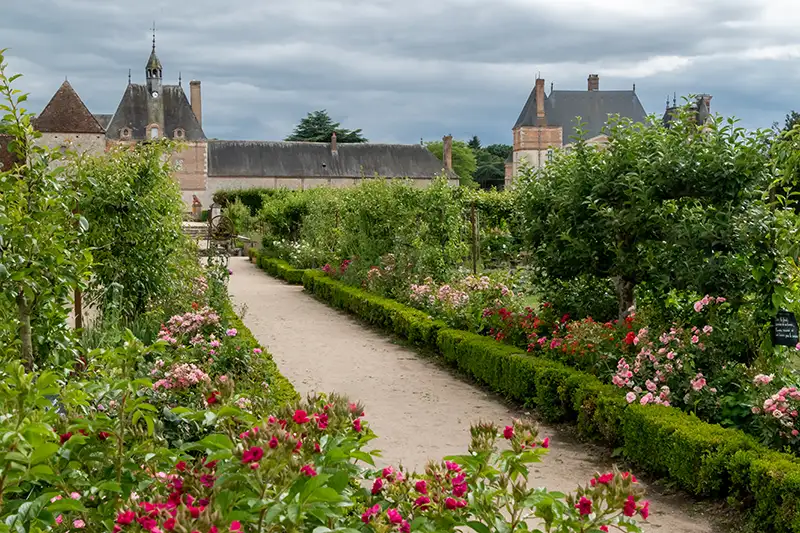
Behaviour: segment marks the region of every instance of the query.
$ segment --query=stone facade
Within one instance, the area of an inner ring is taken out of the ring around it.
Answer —
[[[330,143],[298,143],[278,142],[208,141],[202,127],[201,82],[196,80],[190,82],[188,99],[179,78],[177,86],[164,83],[162,65],[157,55],[154,37],[152,49],[145,68],[145,84],[135,84],[130,79],[114,114],[92,115],[69,84],[65,82],[36,120],[37,128],[44,134],[40,142],[53,148],[71,148],[77,151],[99,154],[113,147],[164,138],[178,141],[179,149],[171,158],[188,212],[196,196],[206,209],[212,203],[213,193],[222,189],[263,187],[272,188],[303,189],[323,186],[342,187],[355,185],[363,179],[378,175],[389,178],[409,178],[416,186],[427,186],[435,176],[445,175],[453,185],[459,184],[450,160],[444,164],[421,145],[390,145],[378,144],[338,145],[334,134]]]
[[[608,139],[602,132],[610,115],[618,115],[637,121],[645,121],[646,114],[634,89],[629,91],[601,91],[599,76],[591,73],[587,81],[587,91],[553,90],[552,84],[549,95],[545,93],[545,80],[539,77],[513,129],[513,152],[505,166],[505,185],[510,187],[524,165],[537,169],[542,168],[552,159],[556,150],[569,148],[577,131],[577,117],[581,118],[584,138],[588,144],[604,146]]]

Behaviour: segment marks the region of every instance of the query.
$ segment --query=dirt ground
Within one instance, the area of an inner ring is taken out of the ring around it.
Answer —
[[[245,258],[231,258],[230,290],[238,311],[244,310],[244,321],[258,339],[273,355],[281,371],[303,395],[310,392],[337,392],[362,401],[366,407],[366,419],[379,437],[375,442],[386,464],[401,464],[410,469],[421,469],[427,460],[467,452],[470,424],[483,420],[504,424],[523,413],[505,404],[498,398],[456,376],[446,368],[393,341],[388,335],[367,328],[352,318],[315,300],[299,287],[287,285],[261,272]],[[611,465],[607,452],[602,454],[592,447],[577,442],[564,431],[540,423],[540,435],[551,437],[551,450],[532,476],[535,483],[553,490],[568,491],[587,482],[597,471],[606,472]],[[666,494],[650,484],[646,493],[651,502],[651,516],[643,526],[646,532],[723,532],[712,514],[702,513],[703,505],[682,494]]]

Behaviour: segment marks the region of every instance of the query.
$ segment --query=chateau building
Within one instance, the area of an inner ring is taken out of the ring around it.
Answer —
[[[443,163],[422,145],[362,143],[337,145],[334,133],[330,143],[208,140],[203,129],[202,116],[201,81],[190,81],[189,99],[184,91],[180,77],[177,85],[164,84],[162,64],[157,55],[154,36],[150,57],[145,66],[145,84],[131,83],[131,77],[114,114],[92,114],[68,81],[64,82],[34,121],[34,125],[42,134],[41,142],[50,148],[100,154],[114,146],[165,138],[177,140],[180,147],[172,157],[176,178],[180,184],[185,203],[190,207],[195,196],[205,206],[211,205],[213,193],[222,189],[260,187],[300,189],[324,185],[337,186],[352,185],[363,179],[378,176],[389,178],[408,178],[417,186],[427,186],[435,176],[446,175],[453,185],[459,184],[449,157]]]
[[[608,141],[602,131],[607,122],[609,115],[618,114],[636,121],[643,121],[647,116],[635,90],[635,84],[632,90],[599,90],[599,75],[593,74],[588,77],[587,90],[554,90],[551,84],[550,94],[545,94],[545,79],[537,78],[534,87],[513,128],[513,154],[506,162],[505,175],[506,187],[510,186],[514,177],[524,163],[534,168],[541,168],[552,158],[554,149],[567,147],[573,142],[579,125],[576,116],[583,122],[583,134],[588,143],[602,144]]]

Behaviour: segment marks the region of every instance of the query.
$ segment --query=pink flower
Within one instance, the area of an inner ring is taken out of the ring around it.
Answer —
[[[63,517],[62,515],[58,515],[55,519],[56,524],[60,525],[61,524],[63,523]]]
[[[692,344],[696,344],[699,342],[699,338],[697,335],[693,335],[691,338],[691,340]]]
[[[702,311],[704,307],[704,305],[702,301],[698,301],[694,303],[693,307],[696,313],[697,311],[698,313]]]
[[[296,410],[293,416],[293,419],[295,423],[299,424],[303,424],[309,422],[310,419],[307,415],[306,411],[302,410]]]
[[[636,509],[636,504],[633,495],[629,495],[623,506],[623,514],[628,517],[634,516]]]
[[[394,509],[387,509],[387,517],[392,524],[399,524],[404,520],[398,510]]]
[[[449,497],[445,501],[445,507],[449,510],[454,510],[460,508],[466,507],[467,503],[465,500],[457,499]]]
[[[410,525],[406,520],[402,520],[401,524],[399,529],[400,533],[410,533]]]
[[[77,519],[73,521],[73,527],[77,529],[82,529],[85,527],[85,523],[84,521],[80,519]]]
[[[706,385],[706,380],[700,372],[694,379],[690,381],[691,387],[692,385],[693,390],[698,391],[702,390]]]
[[[513,438],[514,434],[514,430],[513,426],[506,426],[503,431],[503,435],[505,439],[509,439]]]
[[[377,495],[382,490],[384,482],[382,478],[377,478],[374,482],[371,491],[372,495]]]
[[[300,470],[301,473],[308,477],[313,477],[317,475],[317,473],[313,467],[314,466],[308,465],[304,465]]]
[[[645,501],[643,505],[639,508],[639,511],[642,517],[643,517],[646,521],[649,515],[649,501]]]
[[[583,516],[588,515],[592,513],[592,501],[584,496],[582,496],[579,501],[574,507],[579,510],[580,515]]]
[[[242,458],[242,463],[249,463],[256,462],[260,461],[264,454],[263,450],[264,449],[258,446],[254,446],[249,449],[244,451]]]
[[[415,487],[416,491],[420,493],[421,494],[427,494],[427,485],[425,480],[420,480],[416,482]]]
[[[361,518],[363,523],[369,523],[371,518],[379,513],[381,509],[379,504],[375,504],[374,506],[368,509],[363,513]]]
[[[238,333],[238,332],[235,328],[231,328],[227,330],[226,331],[226,335],[230,337],[233,337],[237,335]]]
[[[261,354],[262,354],[262,350],[259,348],[254,348],[253,351],[253,353],[258,355]]]
[[[81,498],[81,495],[77,492],[74,492],[70,493],[70,498],[74,500],[77,500]]]
[[[430,498],[424,495],[419,497],[414,501],[414,505],[415,507],[424,508],[430,503]]]
[[[231,522],[230,529],[231,532],[241,531],[242,527],[241,523],[239,521],[235,520]]]
[[[356,432],[360,433],[362,430],[361,420],[358,418],[356,418],[353,422],[353,427]]]
[[[546,449],[549,448],[549,444],[550,442],[549,437],[547,437],[542,441],[541,446],[541,447]]]
[[[453,462],[447,461],[445,461],[445,465],[448,471],[460,472],[461,471],[461,467],[457,464]]]
[[[628,392],[626,395],[626,399],[628,403],[631,403],[635,401],[636,399],[636,394],[633,392]]]

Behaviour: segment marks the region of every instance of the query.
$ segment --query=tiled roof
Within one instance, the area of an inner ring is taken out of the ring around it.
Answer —
[[[107,138],[112,139],[119,139],[121,130],[128,127],[131,131],[131,140],[145,140],[147,134],[146,129],[148,125],[148,110],[147,106],[148,92],[146,86],[137,84],[129,84],[116,111],[108,127]],[[175,85],[164,85],[162,89],[162,104],[164,108],[164,137],[174,138],[175,129],[182,128],[185,132],[185,140],[193,141],[206,139],[205,135],[191,108],[188,100],[181,86]]]
[[[68,81],[64,82],[41,113],[34,120],[34,126],[38,131],[48,133],[92,133],[101,134],[105,133],[104,128],[90,112]]]
[[[563,130],[563,145],[573,142],[571,138],[576,135],[576,117],[580,116],[585,128],[587,139],[600,135],[608,120],[609,115],[618,114],[638,122],[646,120],[646,113],[634,90],[610,91],[599,91],[554,90],[545,96],[544,108],[547,126],[561,126]],[[536,126],[536,96],[534,87],[514,127]]]
[[[208,148],[208,176],[213,177],[227,176],[244,177],[343,177],[353,178],[379,176],[390,178],[428,178],[438,175],[444,175],[443,163],[425,147],[417,144],[408,145],[364,143],[339,143],[337,153],[332,153],[330,143],[249,141],[210,141]]]

